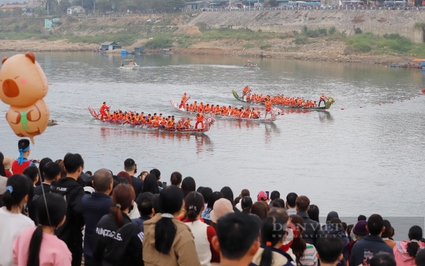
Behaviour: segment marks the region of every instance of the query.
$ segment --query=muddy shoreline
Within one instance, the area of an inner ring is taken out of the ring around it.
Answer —
[[[296,48],[298,50],[289,50],[279,47],[280,43],[274,45],[272,49],[265,50],[257,49],[244,49],[239,47],[239,45],[229,45],[229,41],[221,41],[202,43],[198,43],[187,48],[174,47],[170,49],[173,54],[207,55],[228,56],[232,56],[252,58],[274,58],[291,59],[307,61],[349,62],[350,63],[375,64],[391,65],[392,64],[405,64],[414,58],[398,55],[384,55],[362,54],[344,54],[345,43],[337,41],[307,44]],[[0,40],[0,51],[5,52],[23,53],[28,51],[35,52],[90,52],[98,45],[94,44],[80,43],[71,43],[65,40],[52,41],[34,40]],[[145,54],[162,53],[162,50],[147,50]],[[140,43],[127,47],[123,47],[123,49],[132,49]],[[113,51],[107,51],[107,53],[120,53],[120,49]]]

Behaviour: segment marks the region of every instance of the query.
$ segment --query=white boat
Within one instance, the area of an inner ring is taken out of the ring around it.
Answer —
[[[139,66],[135,61],[130,59],[126,59],[121,62],[121,66],[119,67],[120,69],[135,70],[139,68]]]

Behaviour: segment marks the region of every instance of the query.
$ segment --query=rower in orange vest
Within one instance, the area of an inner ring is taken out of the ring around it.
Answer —
[[[184,93],[181,99],[181,104],[180,102],[179,108],[186,107],[186,102],[190,99],[190,95],[188,98],[187,95],[188,94]]]
[[[99,110],[101,116],[100,119],[103,120],[106,115],[106,110],[108,110],[111,108],[105,104],[107,103],[105,102],[104,101]]]
[[[248,85],[244,87],[242,95],[242,99],[245,99],[243,98],[251,92],[251,90],[248,86]]]
[[[265,102],[266,109],[265,112],[265,118],[266,118],[268,113],[270,113],[272,105],[269,99],[267,98]]]
[[[198,113],[196,117],[197,121],[195,124],[195,129],[197,129],[199,123],[200,125],[201,123],[201,128],[204,128],[204,117],[202,113]]]
[[[326,106],[326,98],[325,94],[323,94],[320,96],[320,100],[318,104],[318,106],[319,108],[321,103],[323,100],[323,102]]]

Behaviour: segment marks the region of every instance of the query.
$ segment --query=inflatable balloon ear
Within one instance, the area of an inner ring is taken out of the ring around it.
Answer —
[[[22,137],[29,137],[34,144],[34,137],[44,132],[48,124],[50,112],[43,98],[47,93],[48,89],[48,85],[46,77],[41,67],[36,61],[33,53],[29,52],[25,54],[18,54],[8,58],[4,58],[2,62],[2,66],[0,70],[0,99],[5,103],[11,105],[6,115],[6,119],[17,136]]]

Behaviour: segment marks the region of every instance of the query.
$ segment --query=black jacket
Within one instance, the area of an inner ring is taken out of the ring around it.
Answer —
[[[134,189],[136,198],[139,197],[137,196],[141,193],[143,186],[143,182],[144,184],[143,180],[140,179],[136,177],[132,176],[131,175],[132,185]]]
[[[323,233],[321,229],[321,225],[316,221],[313,220],[309,218],[308,214],[305,212],[297,212],[297,216],[298,215],[303,218],[304,222],[305,230],[302,235],[302,237],[306,243],[312,244],[312,245],[316,246],[317,239],[323,236]]]
[[[138,225],[132,223],[128,215],[123,213],[123,226],[119,229],[113,218],[112,214],[108,214],[103,216],[97,225],[94,234],[94,240],[93,257],[97,260],[102,262],[102,266],[135,266],[144,265],[142,255],[142,245],[143,233]]]
[[[51,193],[57,193],[63,196],[67,204],[66,220],[63,226],[59,227],[56,231],[56,235],[66,243],[68,247],[73,246],[75,247],[82,246],[82,228],[84,225],[84,219],[82,213],[82,198],[85,194],[82,186],[76,181],[72,178],[62,178],[57,181],[52,183],[51,188]]]

